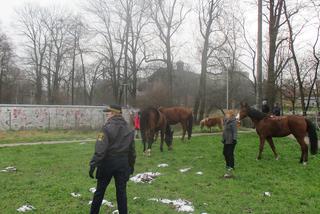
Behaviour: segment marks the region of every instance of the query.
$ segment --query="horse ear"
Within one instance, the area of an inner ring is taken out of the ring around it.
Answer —
[[[246,102],[242,101],[240,103],[241,108],[242,107],[248,107],[248,104]]]

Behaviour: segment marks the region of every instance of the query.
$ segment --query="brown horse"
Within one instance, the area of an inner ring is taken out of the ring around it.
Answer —
[[[166,116],[167,121],[169,125],[174,125],[178,123],[181,123],[183,131],[182,138],[183,141],[187,130],[188,135],[188,139],[190,139],[192,134],[193,118],[192,109],[183,107],[167,107],[169,108],[160,107],[159,110],[161,112]]]
[[[160,150],[162,153],[163,149],[163,143],[165,134],[168,130],[166,117],[159,111],[156,108],[150,107],[146,108],[141,111],[140,123],[140,127],[143,146],[143,152],[149,156],[151,155],[151,147],[154,141],[155,133],[159,131],[160,131],[161,142],[160,146]],[[170,151],[172,149],[172,145],[167,145]],[[148,145],[147,152],[146,150],[146,142]]]
[[[274,154],[276,159],[278,159],[278,155],[273,142],[272,137],[283,137],[287,136],[291,134],[295,137],[301,148],[301,152],[300,163],[306,164],[308,160],[308,146],[304,140],[304,138],[308,133],[310,144],[310,150],[311,154],[316,154],[318,149],[318,141],[317,136],[316,129],[314,125],[311,121],[307,119],[302,116],[293,115],[283,116],[271,116],[249,107],[246,103],[241,103],[240,113],[236,117],[241,120],[247,116],[253,121],[260,140],[259,153],[257,159],[261,159],[261,155],[264,147],[265,139],[267,140]]]
[[[218,126],[220,129],[221,131],[223,123],[223,118],[221,117],[207,117],[209,118],[205,118],[200,121],[200,126],[201,130],[202,130],[204,126],[205,126],[210,129],[210,133],[211,131],[211,127],[216,126]]]

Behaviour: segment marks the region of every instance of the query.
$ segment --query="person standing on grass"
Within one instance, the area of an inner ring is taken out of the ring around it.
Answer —
[[[237,122],[235,117],[233,111],[229,111],[225,114],[224,121],[224,127],[222,137],[222,143],[224,144],[223,149],[223,153],[225,160],[227,173],[223,176],[226,178],[234,177],[232,172],[234,169],[234,153],[235,147],[237,143]]]
[[[139,138],[140,124],[140,114],[142,113],[138,112],[137,112],[134,117],[134,121],[135,135],[136,138]]]
[[[94,172],[96,168],[97,187],[93,197],[90,214],[98,214],[107,187],[114,176],[115,181],[117,202],[119,214],[128,214],[127,203],[126,185],[129,179],[129,175],[133,173],[136,156],[134,140],[134,131],[130,129],[127,123],[122,116],[121,106],[117,105],[111,105],[102,111],[106,112],[107,121],[98,135],[95,146],[95,151],[90,163],[89,176],[94,179]]]

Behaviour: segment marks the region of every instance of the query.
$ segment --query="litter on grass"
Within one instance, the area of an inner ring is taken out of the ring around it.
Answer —
[[[188,200],[181,199],[173,200],[167,199],[163,199],[151,198],[150,201],[154,201],[170,205],[174,207],[178,212],[194,212],[194,207],[192,206],[192,202],[186,201]]]
[[[35,210],[35,209],[36,208],[31,205],[27,205],[29,204],[25,205],[24,205],[17,209],[18,212],[25,212]]]
[[[91,193],[95,193],[96,189],[95,187],[91,187],[93,188],[89,188],[89,190]]]
[[[151,183],[154,179],[160,175],[160,173],[156,172],[144,172],[146,173],[142,173],[135,175],[136,176],[130,178],[130,180],[136,183]]]
[[[196,172],[197,175],[203,175],[203,172],[199,171],[200,172]]]
[[[168,167],[168,164],[164,163],[160,164],[158,164],[158,167]]]
[[[271,195],[271,193],[269,192],[264,192],[264,196],[266,196],[270,197]]]
[[[182,169],[178,170],[183,173],[188,171],[192,168],[184,168]]]
[[[111,208],[115,207],[114,206],[113,203],[108,201],[104,199],[103,198],[102,205],[105,205]],[[88,205],[91,205],[92,203],[92,201],[89,201]]]
[[[17,171],[16,167],[12,166],[9,166],[4,169],[0,171],[2,172],[16,172]]]
[[[140,198],[140,197],[134,197],[133,200],[141,199]]]
[[[72,192],[71,195],[71,196],[76,198],[81,197],[81,194]]]

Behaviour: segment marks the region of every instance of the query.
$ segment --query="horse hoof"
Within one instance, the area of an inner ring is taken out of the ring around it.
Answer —
[[[279,156],[278,155],[275,159],[275,160],[279,160]]]
[[[307,165],[307,162],[303,162],[303,165]]]

